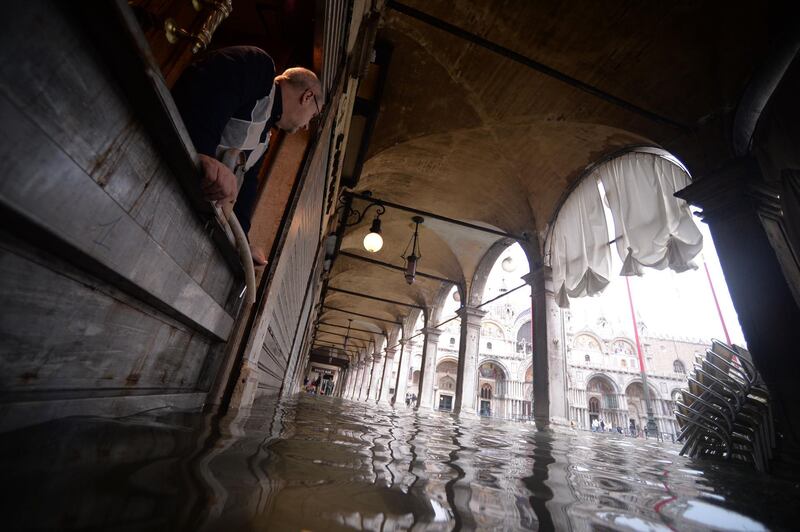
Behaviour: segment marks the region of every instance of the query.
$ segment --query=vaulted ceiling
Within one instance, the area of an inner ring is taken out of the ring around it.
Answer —
[[[534,256],[564,196],[592,163],[627,148],[644,145],[663,147],[681,159],[693,174],[700,175],[727,158],[731,116],[750,76],[769,50],[771,16],[761,3],[670,2],[657,4],[633,1],[603,2],[458,1],[408,0],[404,3],[388,2],[379,36],[393,51],[377,122],[356,191],[370,191],[374,197],[518,235],[528,233]],[[502,237],[427,218],[421,229],[422,271],[469,285],[485,253]],[[441,296],[442,282],[419,278],[411,287],[404,282],[401,272],[339,255],[328,285],[410,304],[433,307]],[[389,209],[383,217],[384,247],[378,254],[368,254],[360,244],[371,223],[371,215],[348,230],[341,247],[345,251],[402,266],[401,254],[413,230],[410,213]],[[390,333],[414,308],[329,291],[324,303],[381,319],[358,318],[362,327]],[[346,314],[326,310],[322,317],[347,323]]]

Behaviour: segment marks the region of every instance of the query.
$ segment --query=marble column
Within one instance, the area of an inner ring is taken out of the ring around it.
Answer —
[[[547,339],[547,349],[549,376],[550,418],[553,422],[564,425],[569,425],[568,388],[568,368],[566,358],[566,336],[563,330],[564,325],[562,311],[556,302],[555,294],[552,288],[552,276],[550,268],[545,271],[545,296]]]
[[[372,382],[373,364],[373,360],[371,355],[367,355],[364,362],[365,362],[364,374],[362,382],[362,385],[359,396],[359,400],[366,401],[369,397],[369,393]]]
[[[536,425],[539,430],[548,429],[550,422],[550,373],[549,369],[547,316],[544,266],[540,263],[534,263],[530,272],[521,278],[531,286],[531,318],[533,350],[532,354],[533,372],[533,414]]]
[[[348,386],[347,398],[351,400],[355,399],[354,398],[358,379],[359,368],[359,364],[358,360],[354,360],[351,364],[351,370],[352,374]]]
[[[338,397],[343,397],[345,389],[347,384],[348,371],[346,368],[338,371],[336,375],[336,379],[334,385],[334,389],[333,396]]]
[[[478,374],[477,375],[481,322],[487,312],[471,307],[462,307],[458,312],[461,319],[461,331],[459,349],[459,357],[454,408],[454,412],[472,414],[476,413]]]
[[[360,360],[355,360],[353,364],[352,373],[353,371],[351,382],[349,386],[349,390],[348,399],[355,400],[357,395],[358,385],[360,381],[361,364]]]
[[[365,391],[368,378],[369,365],[369,361],[363,358],[360,363],[360,377],[357,391],[355,399],[358,401],[363,400],[363,395]]]
[[[400,355],[397,372],[395,391],[392,400],[392,404],[405,404],[405,398],[407,391],[407,386],[409,362],[411,358],[411,351],[405,349],[406,341],[404,340],[400,340]]]
[[[418,408],[433,409],[433,390],[436,377],[436,363],[438,343],[438,339],[442,332],[440,329],[428,327],[423,329],[425,336],[425,349],[423,356],[418,395]]]
[[[373,362],[371,383],[368,398],[369,401],[376,402],[378,401],[380,392],[382,385],[382,381],[383,369],[386,361],[380,352],[376,351],[371,358]]]
[[[396,348],[389,348],[385,350],[385,360],[383,368],[382,383],[377,400],[379,403],[390,404],[393,396],[390,393],[390,389],[395,385],[391,375],[392,369],[394,365],[396,351]]]
[[[346,379],[346,386],[343,392],[343,398],[350,398],[351,391],[353,387],[353,382],[355,378],[355,367],[351,361],[347,370]]]
[[[346,377],[345,382],[345,386],[342,392],[342,398],[350,398],[350,392],[352,388],[352,384],[355,376],[353,363],[351,362],[348,367],[345,375]]]

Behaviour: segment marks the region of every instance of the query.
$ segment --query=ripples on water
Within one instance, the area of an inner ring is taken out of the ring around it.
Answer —
[[[703,464],[678,456],[678,446],[611,435],[569,431],[537,432],[533,425],[484,419],[459,419],[447,413],[419,413],[319,397],[299,397],[281,404],[223,416],[156,411],[122,419],[76,418],[55,421],[0,435],[3,520],[4,530],[82,528],[124,530],[329,530],[352,529],[385,530],[536,530],[690,530],[719,529],[752,530],[796,528],[799,486],[723,464]]]

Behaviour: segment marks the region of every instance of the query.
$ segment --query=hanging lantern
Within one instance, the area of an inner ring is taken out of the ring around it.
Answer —
[[[369,233],[363,238],[363,247],[369,252],[374,253],[379,251],[383,245],[383,240],[381,234],[381,227],[380,214],[378,214],[373,221]]]
[[[415,278],[416,272],[416,268],[418,257],[412,254],[407,257],[406,260],[405,279],[408,284],[413,284]]]
[[[405,279],[408,284],[413,284],[416,274],[417,264],[421,256],[418,239],[418,232],[419,224],[423,223],[424,219],[418,216],[413,216],[412,220],[415,224],[414,232],[409,243],[403,253],[405,262]],[[410,254],[406,255],[409,250],[410,247]]]

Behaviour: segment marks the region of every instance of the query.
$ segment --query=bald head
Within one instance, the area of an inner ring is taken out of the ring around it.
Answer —
[[[276,81],[289,84],[298,89],[311,89],[316,97],[320,100],[322,95],[321,84],[316,74],[311,70],[301,67],[293,67],[287,69],[280,75],[276,79]]]
[[[280,86],[283,109],[282,115],[276,126],[290,133],[302,128],[306,128],[308,124],[321,110],[323,103],[321,83],[315,73],[305,68],[299,67],[293,67],[286,70],[280,75],[275,78],[275,83]]]

